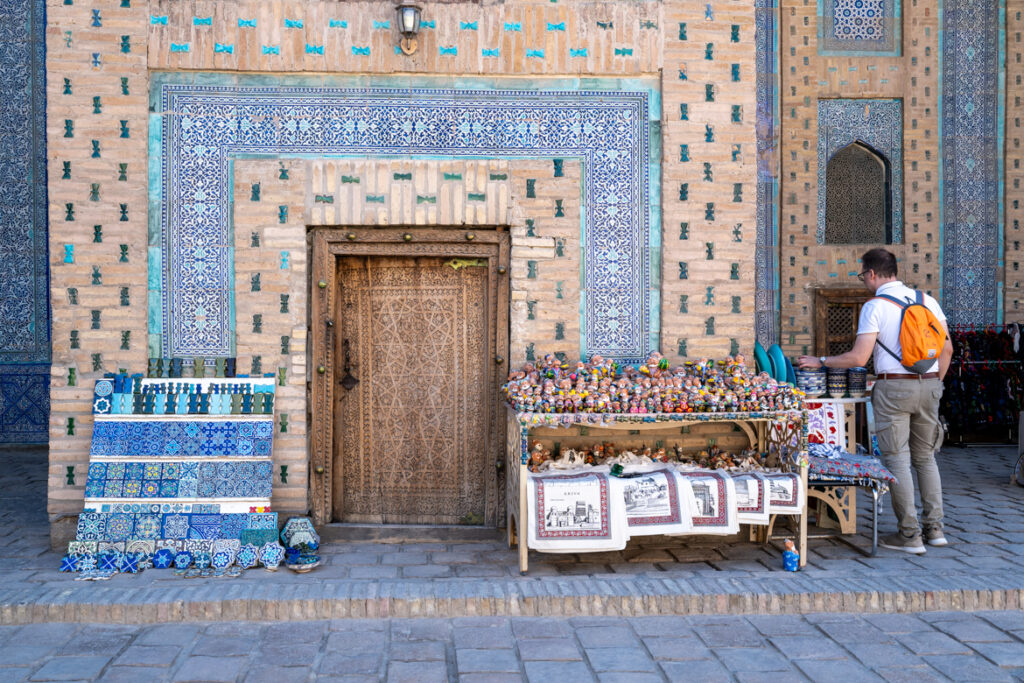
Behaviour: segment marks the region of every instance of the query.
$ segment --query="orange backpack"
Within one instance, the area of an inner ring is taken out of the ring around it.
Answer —
[[[891,301],[902,309],[899,339],[902,354],[902,358],[879,341],[878,345],[900,362],[902,366],[912,373],[923,374],[937,361],[946,341],[946,333],[941,323],[935,315],[924,303],[924,297],[921,291],[915,291],[916,301],[902,301],[890,295],[879,295],[875,298]]]

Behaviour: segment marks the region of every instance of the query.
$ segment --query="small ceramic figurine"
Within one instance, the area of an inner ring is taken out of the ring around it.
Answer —
[[[784,543],[785,550],[783,552],[783,566],[785,571],[795,572],[799,570],[799,554],[792,539],[786,539]]]

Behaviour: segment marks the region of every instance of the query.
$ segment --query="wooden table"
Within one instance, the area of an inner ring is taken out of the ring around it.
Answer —
[[[749,446],[763,452],[769,449],[779,449],[785,457],[787,467],[798,470],[807,501],[807,414],[803,409],[741,413],[673,413],[617,414],[596,413],[556,414],[516,412],[511,406],[507,406],[507,486],[508,546],[518,545],[520,572],[525,574],[528,568],[527,525],[527,484],[530,437],[538,430],[552,428],[566,429],[575,428],[583,436],[651,437],[661,435],[686,440],[692,426],[731,422],[745,436]],[[800,566],[806,565],[807,508],[805,503],[799,522]],[[781,446],[795,440],[795,447]]]

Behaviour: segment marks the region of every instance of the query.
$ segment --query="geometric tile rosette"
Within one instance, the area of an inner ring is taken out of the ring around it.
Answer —
[[[900,244],[903,240],[903,130],[902,101],[897,99],[818,99],[818,129],[817,170],[818,186],[817,223],[817,243],[825,244],[825,223],[827,190],[826,173],[828,162],[836,152],[854,142],[865,143],[889,160],[891,172],[891,210],[892,244]]]
[[[900,50],[900,0],[819,0],[819,54],[838,53],[888,55],[898,55]]]
[[[584,307],[581,313],[584,351],[622,359],[637,359],[646,355],[657,319],[651,319],[650,210],[658,202],[648,181],[652,162],[649,125],[650,91],[620,92],[477,90],[257,86],[223,85],[178,84],[168,75],[154,90],[153,131],[160,136],[159,154],[152,160],[160,182],[160,206],[162,322],[161,336],[165,357],[224,356],[231,355],[233,287],[229,165],[236,155],[293,156],[429,156],[479,158],[579,158],[583,160]]]

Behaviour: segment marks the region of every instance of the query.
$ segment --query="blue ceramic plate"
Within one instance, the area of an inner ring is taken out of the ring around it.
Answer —
[[[786,369],[786,381],[791,384],[795,386],[796,384],[796,379],[794,366],[792,364],[789,357],[785,357]]]
[[[759,342],[755,342],[754,353],[755,361],[758,372],[771,372],[771,366],[769,358],[764,348]]]
[[[786,382],[787,372],[785,357],[782,352],[781,348],[778,344],[774,344],[768,348],[768,355],[772,368],[772,376],[778,381]]]

